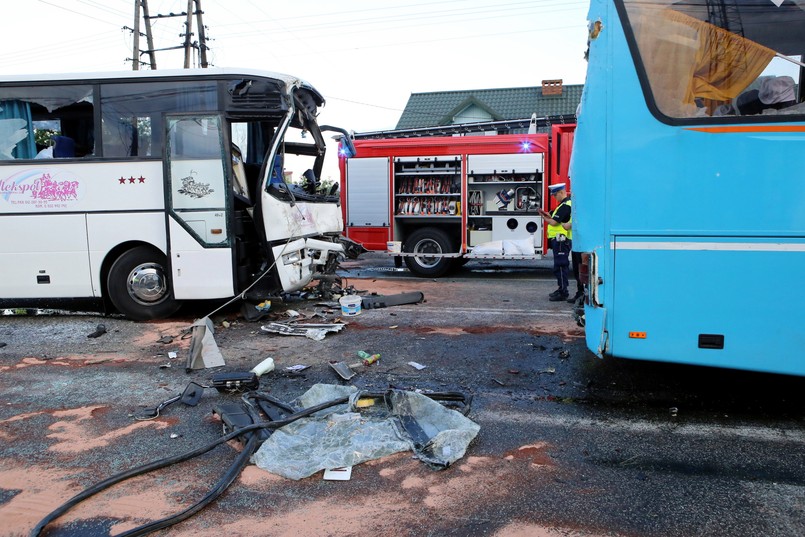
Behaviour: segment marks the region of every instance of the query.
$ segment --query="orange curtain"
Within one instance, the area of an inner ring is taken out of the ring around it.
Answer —
[[[755,42],[698,19],[673,10],[665,10],[665,18],[670,22],[680,22],[694,29],[698,35],[698,48],[696,52],[693,74],[689,81],[684,101],[690,105],[698,98],[719,101],[727,101],[736,97],[753,81],[759,76],[775,56],[776,52]]]

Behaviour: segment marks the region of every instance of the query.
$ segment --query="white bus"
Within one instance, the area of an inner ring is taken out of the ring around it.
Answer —
[[[322,189],[319,182],[325,155],[324,130],[345,131],[317,125],[316,116],[325,99],[310,85],[296,77],[252,70],[205,69],[0,78],[0,307],[65,307],[76,301],[91,302],[139,321],[172,315],[183,300],[227,298],[248,291],[256,296],[302,289],[327,268],[332,270],[344,249],[339,240],[344,226],[336,188]],[[342,146],[347,153],[353,148],[348,136],[342,136]]]

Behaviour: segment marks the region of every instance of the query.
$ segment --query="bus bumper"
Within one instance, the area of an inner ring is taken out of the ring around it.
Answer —
[[[344,252],[343,246],[337,243],[310,238],[308,239],[298,239],[286,244],[276,246],[272,249],[276,263],[276,269],[283,291],[288,292],[298,291],[308,285],[314,278],[317,272],[328,265],[328,261],[334,256],[341,256]]]

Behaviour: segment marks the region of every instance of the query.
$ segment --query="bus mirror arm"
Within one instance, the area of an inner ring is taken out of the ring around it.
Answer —
[[[342,135],[339,141],[343,144],[345,153],[347,158],[354,157],[357,153],[351,135],[343,128],[327,125],[322,125],[319,127],[321,131],[331,131],[336,132]]]

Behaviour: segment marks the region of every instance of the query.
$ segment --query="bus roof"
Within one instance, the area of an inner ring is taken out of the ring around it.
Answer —
[[[316,94],[323,104],[325,99],[311,84],[301,78],[286,74],[249,68],[228,68],[216,67],[212,68],[116,71],[77,73],[59,73],[8,75],[0,75],[0,84],[9,83],[44,82],[52,82],[56,81],[67,82],[71,81],[89,83],[107,80],[128,80],[170,78],[216,78],[238,76],[264,77],[279,80],[288,85],[298,85]]]

